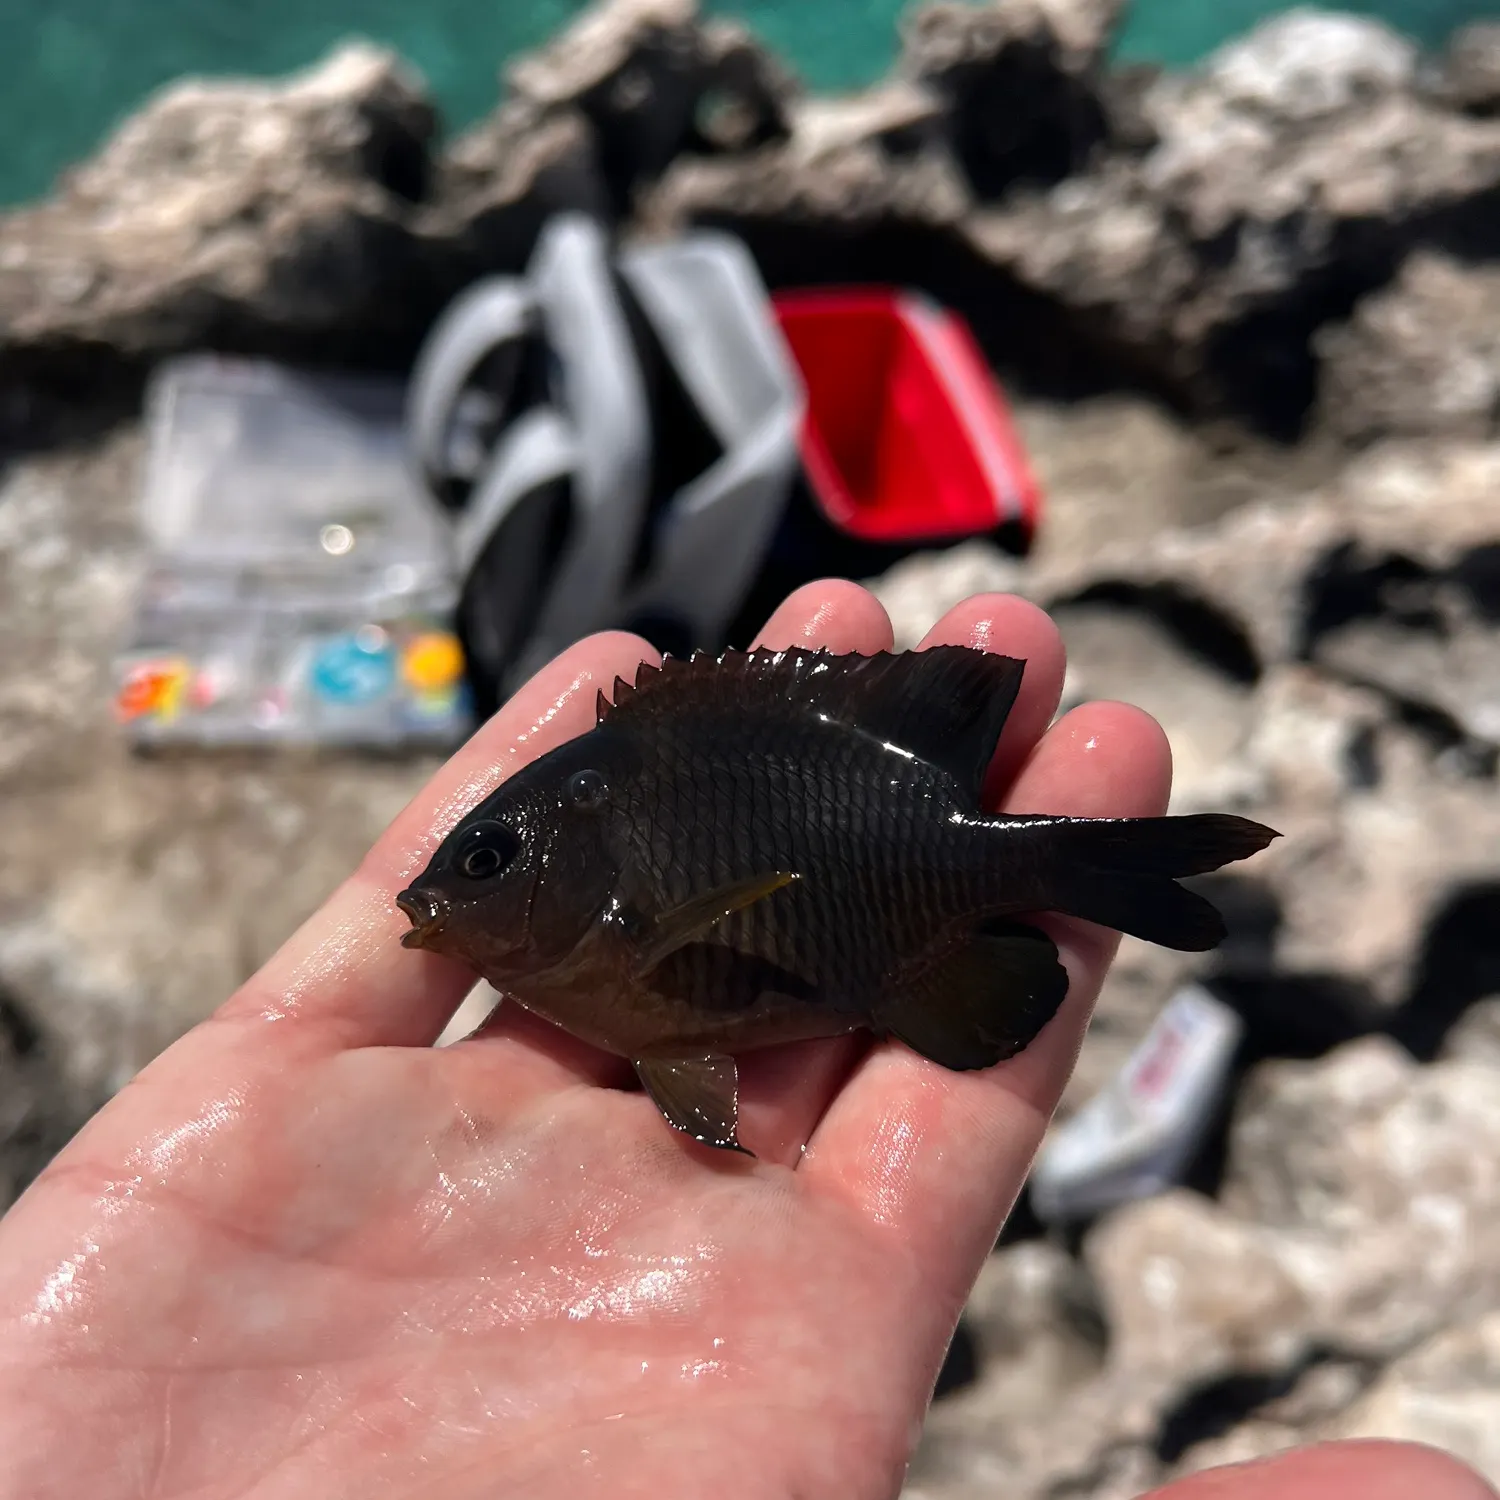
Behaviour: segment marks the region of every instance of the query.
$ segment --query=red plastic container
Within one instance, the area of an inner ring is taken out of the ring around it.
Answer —
[[[1040,493],[996,382],[964,320],[917,294],[883,287],[782,293],[772,299],[782,329],[807,387],[808,406],[801,453],[815,496],[829,522],[862,541],[883,544],[947,541],[1016,526],[1028,542],[1039,518]]]

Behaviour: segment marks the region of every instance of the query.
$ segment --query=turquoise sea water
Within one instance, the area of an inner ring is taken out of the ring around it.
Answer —
[[[546,38],[583,7],[584,0],[0,0],[0,203],[20,201],[44,192],[59,170],[89,152],[105,132],[152,89],[186,72],[273,75],[306,65],[343,37],[358,33],[393,45],[424,71],[452,127],[468,123],[493,106],[501,59]],[[890,63],[903,0],[708,0],[705,10],[744,18],[819,88],[846,88],[870,81]],[[1186,64],[1280,6],[1269,0],[1138,0],[1119,49],[1124,57]],[[1432,44],[1461,21],[1500,14],[1500,0],[1367,0],[1346,7],[1378,15]]]

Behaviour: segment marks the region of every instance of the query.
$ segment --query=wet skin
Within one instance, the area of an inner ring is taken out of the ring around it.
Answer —
[[[359,871],[240,993],[148,1068],[101,1113],[0,1224],[0,1498],[216,1497],[682,1497],[893,1496],[958,1309],[1016,1191],[1070,1068],[1114,938],[1078,923],[1052,923],[1073,980],[1064,1009],[1022,1056],[983,1073],[952,1074],[889,1042],[867,1049],[848,1039],[764,1055],[746,1075],[743,1133],[761,1159],[730,1158],[668,1133],[645,1095],[620,1089],[621,1066],[523,1013],[504,1012],[470,1041],[430,1048],[470,983],[460,965],[398,943],[407,922],[390,902],[460,813],[519,765],[587,725],[597,689],[639,659],[640,643],[615,635],[584,643],[542,673],[443,770],[388,831]],[[1009,650],[1036,663],[992,770],[993,803],[1017,810],[1120,816],[1161,812],[1170,778],[1166,746],[1151,720],[1117,704],[1080,708],[1043,736],[1062,681],[1061,644],[1047,619],[1020,601],[983,597],[955,608],[931,637]],[[1194,1482],[1181,1500],[1419,1495],[1436,1500],[1488,1493],[1455,1464],[1421,1450],[1358,1446]],[[890,642],[884,615],[861,590],[835,584],[802,592],[769,625],[766,639],[871,651]]]

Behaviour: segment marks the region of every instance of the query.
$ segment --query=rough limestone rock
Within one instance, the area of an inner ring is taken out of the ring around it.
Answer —
[[[1500,120],[1457,108],[1420,86],[1414,47],[1379,22],[1317,11],[1291,11],[1225,48],[1196,73],[1127,88],[1097,85],[1098,58],[1115,12],[1101,0],[1005,6],[933,5],[913,15],[902,74],[945,101],[947,130],[895,148],[875,123],[864,138],[821,156],[784,145],[704,164],[690,157],[675,163],[642,204],[643,230],[660,235],[694,222],[733,227],[748,238],[774,282],[827,280],[835,257],[839,274],[915,280],[966,311],[999,363],[1078,382],[1082,370],[1132,372],[1195,408],[1235,410],[1279,431],[1296,431],[1316,394],[1317,359],[1308,341],[1320,324],[1339,318],[1362,289],[1381,285],[1415,246],[1484,237],[1500,175]],[[1111,126],[1109,100],[1129,93],[1138,124]]]
[[[436,116],[418,80],[391,53],[353,43],[286,82],[189,81],[166,88],[121,127],[96,156],[67,176],[53,200],[0,215],[0,352],[13,376],[32,367],[94,376],[101,361],[146,361],[196,347],[246,350],[327,364],[346,361],[401,368],[445,302],[477,275],[522,267],[547,216],[566,209],[607,210],[592,130],[578,113],[503,109],[438,157],[433,151]]]
[[[1500,115],[1500,22],[1476,22],[1457,30],[1450,39],[1438,88],[1440,96],[1459,109],[1480,116]]]
[[[1267,421],[1294,420],[1312,394],[1313,364],[1298,345],[1350,285],[1374,281],[1441,216],[1445,233],[1482,222],[1500,175],[1500,124],[1447,111],[1417,95],[1411,45],[1373,21],[1301,10],[1275,18],[1221,51],[1197,74],[1164,77],[1147,93],[1145,107],[1158,141],[1144,157],[1106,156],[1092,169],[1048,190],[974,213],[967,228],[974,248],[1032,290],[1064,302],[1101,342],[1128,350],[1191,398],[1260,412]]]
[[[1310,1330],[1346,1353],[1386,1359],[1445,1327],[1494,1306],[1500,1291],[1500,1158],[1483,1144],[1500,1140],[1500,1095],[1489,1067],[1461,1060],[1421,1067],[1387,1039],[1371,1037],[1349,1044],[1316,1063],[1266,1063],[1250,1081],[1242,1097],[1231,1140],[1225,1209],[1276,1233],[1279,1261],[1306,1297]]]
[[[1111,1336],[1109,1357],[1117,1369],[1130,1371],[1134,1379],[1160,1381],[1173,1390],[1220,1377],[1232,1370],[1278,1368],[1294,1360],[1311,1317],[1305,1292],[1280,1263],[1270,1236],[1194,1193],[1174,1191],[1119,1209],[1094,1230],[1085,1246],[1085,1256],[1098,1284]]]
[[[129,431],[91,448],[14,464],[0,482],[0,624],[9,645],[0,669],[0,990],[0,1031],[21,1038],[0,1051],[0,1109],[21,1109],[20,1133],[56,1145],[106,1093],[118,1087],[182,1031],[203,1018],[264,960],[347,874],[430,772],[432,763],[260,757],[141,758],[130,755],[110,717],[110,655],[128,628],[142,557],[134,516],[141,444]],[[12,1095],[5,1083],[18,1068],[22,1079],[55,1079],[50,1117],[38,1115],[40,1093]]]
[[[1260,666],[1317,655],[1321,643],[1353,620],[1396,613],[1382,587],[1392,583],[1451,582],[1470,596],[1470,613],[1487,611],[1491,582],[1486,560],[1500,533],[1491,497],[1500,478],[1500,444],[1390,444],[1374,450],[1316,493],[1269,500],[1235,509],[1221,524],[1161,532],[1139,545],[1112,542],[1089,555],[1068,559],[1040,572],[1032,586],[1039,595],[1054,602],[1105,584],[1171,589],[1218,612]]]
[[[0,216],[0,349],[13,352],[95,346],[138,357],[237,336],[258,342],[273,330],[306,347],[319,338],[388,335],[412,269],[414,204],[425,191],[434,112],[416,81],[391,53],[351,44],[304,74],[279,82],[183,82],[164,90],[122,126],[96,157],[67,176],[53,201]]]
[[[1325,421],[1342,439],[1357,442],[1394,434],[1483,438],[1492,435],[1500,421],[1500,268],[1487,265],[1465,266],[1446,256],[1425,250],[1410,257],[1394,285],[1360,302],[1349,323],[1324,330],[1316,343],[1323,362],[1320,403]]]
[[[945,121],[944,106],[933,89],[906,79],[894,78],[853,94],[826,97],[810,96],[793,101],[789,113],[789,147],[792,157],[806,163],[824,161],[861,144],[871,144],[890,157],[939,146]]]
[[[1041,524],[1031,552],[1024,564],[980,543],[967,543],[946,552],[914,554],[871,583],[892,616],[899,642],[914,645],[945,606],[976,590],[1027,590],[1030,579],[1057,576],[1059,596],[1071,576],[1084,577],[1096,556],[1107,553],[1148,554],[1162,535],[1206,527],[1269,495],[1302,493],[1327,475],[1326,456],[1239,439],[1231,452],[1222,451],[1205,435],[1141,394],[1123,393],[1070,402],[1041,399],[1014,389],[1007,391],[1011,412],[1042,496]]]
[[[971,200],[964,177],[944,145],[908,152],[894,150],[881,116],[873,112],[828,141],[816,115],[803,115],[788,142],[743,155],[718,158],[686,157],[675,163],[640,203],[636,231],[647,238],[665,238],[696,225],[730,227],[746,238],[773,285],[848,277],[850,256],[865,260],[869,238],[888,230],[926,237],[955,231]],[[833,244],[843,250],[843,264],[825,265],[820,276],[813,265]]]
[[[523,267],[546,220],[556,213],[579,210],[607,219],[612,207],[599,162],[596,137],[589,120],[579,111],[560,107],[541,114],[522,101],[511,101],[462,135],[433,163],[432,188],[416,223],[422,251],[440,271],[442,286],[458,288],[476,277]],[[417,306],[428,306],[430,293]]]
[[[1475,1000],[1446,1035],[1441,1055],[1446,1058],[1461,1059],[1500,1068],[1500,993]]]
[[[1011,1440],[1016,1433],[1050,1423],[1059,1407],[1097,1376],[1102,1360],[1103,1330],[1092,1284],[1084,1268],[1057,1245],[1036,1241],[1010,1246],[992,1255],[982,1271],[964,1314],[963,1328],[972,1339],[981,1377],[933,1407],[923,1443],[913,1461],[907,1500],[929,1492],[948,1495],[954,1485],[980,1482],[1013,1485],[1022,1477],[1022,1455]]]
[[[1375,1385],[1343,1414],[1326,1425],[1319,1435],[1334,1438],[1385,1438],[1424,1443],[1441,1449],[1470,1464],[1492,1483],[1500,1483],[1500,1316],[1492,1312],[1474,1322],[1455,1325],[1389,1365]]]
[[[1161,529],[1136,541],[1101,500],[1099,535],[1088,535],[1089,460],[1057,465],[1049,500],[1075,545],[1026,567],[977,546],[912,560],[876,585],[905,644],[919,640],[941,607],[983,587],[1020,591],[1054,611],[1070,653],[1064,705],[1095,696],[1125,696],[1161,718],[1175,747],[1174,812],[1234,808],[1280,829],[1287,836],[1222,881],[1222,893],[1264,891],[1271,931],[1242,955],[1228,950],[1214,962],[1247,988],[1239,997],[1273,1030],[1329,1045],[1400,1011],[1412,1037],[1435,1038],[1475,993],[1469,980],[1441,1000],[1419,970],[1446,913],[1500,873],[1494,853],[1491,768],[1500,738],[1500,646],[1492,559],[1500,539],[1500,450],[1493,443],[1382,443],[1318,488],[1228,508],[1215,522]],[[1144,1005],[1122,1009],[1113,1055],[1139,1038]],[[1145,471],[1170,495],[1172,466],[1154,467],[1149,444],[1137,443]],[[1157,1005],[1185,975],[1176,970],[1147,985]],[[1286,485],[1298,476],[1287,472],[1261,482]],[[1115,997],[1107,991],[1102,1014],[1114,1014]]]
[[[515,62],[505,72],[514,102],[542,121],[558,111],[577,112],[592,126],[602,175],[620,207],[626,207],[637,185],[658,176],[679,153],[747,149],[786,135],[788,108],[797,91],[790,74],[741,27],[726,21],[700,22],[696,0],[611,0],[588,11],[546,47]]]
[[[1500,1138],[1493,1066],[1466,1061],[1423,1067],[1385,1038],[1367,1038],[1311,1063],[1268,1062],[1250,1074],[1231,1134],[1222,1203],[1179,1190],[1116,1210],[1087,1233],[1078,1263],[1048,1244],[1010,1246],[991,1258],[966,1317],[981,1356],[975,1382],[935,1406],[908,1485],[908,1500],[975,1500],[983,1494],[1129,1496],[1179,1473],[1268,1455],[1325,1436],[1405,1437],[1446,1447],[1495,1475],[1496,1233],[1500,1223],[1500,1177],[1482,1144]]]

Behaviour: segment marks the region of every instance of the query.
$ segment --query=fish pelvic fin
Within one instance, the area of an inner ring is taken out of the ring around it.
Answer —
[[[758,875],[718,887],[688,900],[659,914],[640,939],[634,970],[636,978],[644,978],[673,952],[703,938],[716,924],[732,913],[754,904],[801,878],[796,872],[777,871]]]
[[[1182,951],[1205,951],[1217,947],[1227,933],[1223,917],[1207,899],[1178,885],[1176,879],[1207,873],[1257,852],[1281,835],[1258,823],[1225,813],[1186,816],[1114,820],[1065,819],[1039,820],[1034,834],[1046,841],[1044,897],[1039,906],[1114,929],[1158,945]]]
[[[943,1067],[958,1071],[987,1068],[1022,1051],[1051,1019],[1068,991],[1068,978],[1051,937],[1029,924],[995,921],[915,975],[893,982],[891,994],[880,1001],[874,1019],[877,1027]]]
[[[714,1054],[691,1057],[635,1058],[633,1064],[641,1083],[665,1119],[675,1128],[702,1144],[753,1156],[737,1138],[737,1065],[732,1057]]]

